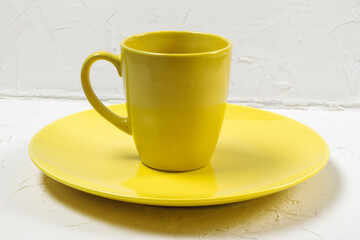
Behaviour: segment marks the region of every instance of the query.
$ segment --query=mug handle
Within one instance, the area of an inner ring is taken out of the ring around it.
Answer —
[[[87,58],[83,64],[81,71],[81,81],[83,90],[88,100],[95,110],[103,117],[115,126],[126,133],[132,135],[129,120],[129,118],[121,117],[109,110],[99,99],[94,92],[90,82],[89,75],[90,69],[93,63],[99,60],[105,60],[111,62],[116,68],[121,78],[121,55],[117,55],[112,53],[103,51],[99,51],[92,54]]]

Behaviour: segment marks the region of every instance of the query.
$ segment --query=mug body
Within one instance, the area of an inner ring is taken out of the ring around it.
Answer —
[[[163,31],[165,32],[153,32],[135,35],[122,40],[121,68],[127,104],[130,128],[140,157],[144,164],[154,169],[169,171],[186,171],[200,168],[209,163],[217,143],[223,120],[226,106],[231,62],[231,42],[222,37],[211,34],[192,32]]]

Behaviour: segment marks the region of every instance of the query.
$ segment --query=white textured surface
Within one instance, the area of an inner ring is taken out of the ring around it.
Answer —
[[[250,102],[267,106],[292,107],[305,107],[309,105],[320,105],[337,108],[341,105],[349,107],[360,106],[360,2],[353,0],[277,0],[273,1],[255,0],[226,0],[222,1],[194,0],[190,1],[182,0],[175,1],[155,0],[150,1],[130,0],[85,1],[81,0],[70,1],[38,0],[0,1],[0,96],[43,96],[73,98],[82,98],[83,94],[80,86],[79,73],[83,61],[87,55],[98,50],[104,50],[120,53],[120,42],[124,37],[142,32],[161,30],[185,30],[209,32],[225,36],[233,42],[233,61],[230,90],[230,102]],[[118,77],[114,68],[110,64],[101,62],[96,65],[92,73],[96,92],[104,99],[119,99],[123,96],[122,84]]]
[[[137,205],[114,201],[94,196],[66,187],[43,175],[30,160],[27,152],[28,144],[31,138],[40,128],[58,118],[91,107],[84,101],[26,100],[8,100],[2,99],[0,105],[0,239],[160,239],[167,238],[188,239],[207,238],[236,239],[274,239],[278,240],[299,239],[358,239],[360,232],[360,195],[359,188],[360,150],[357,145],[360,138],[360,113],[351,111],[329,111],[273,110],[275,112],[291,117],[308,125],[322,135],[329,145],[331,153],[330,162],[319,174],[299,185],[288,190],[266,197],[236,204],[210,207],[192,208],[169,208]]]

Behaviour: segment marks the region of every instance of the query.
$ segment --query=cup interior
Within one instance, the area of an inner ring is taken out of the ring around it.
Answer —
[[[225,38],[212,34],[196,32],[170,31],[165,31],[161,32],[151,32],[147,33],[139,34],[126,38],[122,43],[122,47],[137,51],[148,53],[163,54],[193,54],[200,53],[215,52],[220,51],[231,46],[231,42]]]

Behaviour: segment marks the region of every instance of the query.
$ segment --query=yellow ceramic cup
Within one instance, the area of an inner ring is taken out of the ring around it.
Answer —
[[[223,121],[226,106],[231,62],[231,42],[225,38],[211,34],[196,32],[174,31],[163,31],[138,34],[124,39],[121,43],[121,55],[101,51],[92,54],[84,62],[81,73],[82,86],[87,98],[97,112],[110,122],[121,130],[133,136],[138,152],[143,163],[152,168],[169,171],[186,171],[200,168],[209,163],[217,142]],[[104,106],[96,96],[90,84],[89,73],[92,64],[98,60],[106,60],[114,64],[119,74],[123,79],[126,97],[128,117],[120,117]]]

